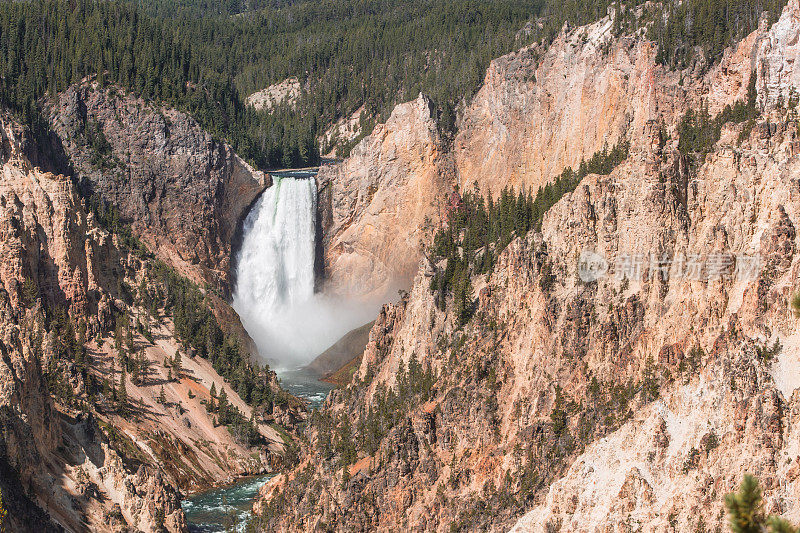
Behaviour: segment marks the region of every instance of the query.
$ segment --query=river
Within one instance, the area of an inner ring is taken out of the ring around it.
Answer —
[[[314,177],[317,169],[271,172],[273,183],[255,203],[243,224],[242,245],[236,256],[236,283],[232,304],[265,360],[277,371],[282,387],[294,395],[307,401],[310,408],[319,408],[333,386],[322,382],[302,368],[349,331],[374,317],[374,310],[360,303],[331,298],[315,292],[317,192]],[[254,498],[270,476],[260,476],[243,480],[228,486],[193,495],[182,503],[191,532],[213,533],[231,530],[243,531],[249,518]]]
[[[220,533],[228,531],[244,531],[251,516],[252,505],[260,489],[273,475],[263,475],[242,479],[230,485],[213,489],[192,495],[181,503],[186,516],[190,532],[195,533]],[[278,372],[282,386],[294,395],[307,401],[310,408],[319,408],[333,386],[319,381],[315,377],[301,370]]]
[[[246,525],[249,520],[254,499],[262,485],[270,479],[273,475],[264,475],[243,479],[231,485],[214,489],[194,495],[183,501],[182,506],[186,516],[190,532],[195,533],[219,533],[229,531],[244,531]]]

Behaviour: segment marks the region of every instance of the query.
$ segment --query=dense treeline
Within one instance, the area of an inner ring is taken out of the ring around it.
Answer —
[[[399,101],[415,97],[418,90],[431,94],[446,110],[444,123],[453,124],[453,105],[478,86],[489,60],[514,47],[516,30],[539,9],[539,0],[497,0],[493,2],[430,0],[411,4],[395,0],[270,2],[265,8],[232,18],[226,14],[235,8],[220,5],[221,15],[210,15],[211,6],[190,1],[147,3],[148,10],[129,2],[89,0],[37,0],[0,3],[0,102],[20,113],[30,125],[39,125],[38,100],[47,93],[53,94],[89,75],[100,73],[100,82],[114,82],[147,99],[161,101],[191,113],[211,134],[228,139],[241,155],[260,166],[297,166],[316,163],[319,157],[315,137],[339,117],[348,115],[363,105],[372,119],[387,111]],[[243,105],[245,95],[292,75],[300,77],[310,89],[295,109],[282,108],[272,113],[257,112]]]
[[[710,66],[721,58],[724,49],[758,28],[759,21],[765,13],[769,24],[776,22],[785,4],[787,0],[686,0],[680,2],[672,0],[667,3],[666,16],[656,17],[648,36],[659,44],[656,61],[672,68],[682,69],[690,66],[693,60],[697,59],[698,50],[705,59],[705,65]]]
[[[702,156],[711,151],[721,136],[722,127],[728,123],[739,123],[746,122],[739,136],[740,142],[747,137],[755,124],[755,120],[759,113],[756,104],[756,97],[755,76],[751,76],[749,81],[746,99],[738,101],[733,105],[728,105],[716,116],[712,118],[708,111],[707,105],[703,104],[697,112],[690,108],[682,118],[677,131],[679,137],[678,148],[681,153],[688,156],[698,155]]]
[[[152,16],[176,17],[176,15],[196,17],[219,15],[227,16],[241,14],[265,8],[281,8],[298,2],[296,0],[138,0],[136,3],[143,8],[146,13]]]
[[[585,176],[592,173],[604,175],[608,174],[628,156],[629,142],[623,141],[610,150],[605,149],[595,154],[587,161],[582,161],[577,171],[567,168],[554,181],[539,189],[534,198],[529,191],[504,189],[496,202],[491,196],[486,199],[477,188],[464,194],[459,205],[450,210],[448,224],[435,233],[430,258],[434,264],[446,258],[445,269],[437,268],[429,286],[435,291],[437,304],[441,309],[445,309],[447,293],[453,295],[456,316],[461,325],[471,318],[473,296],[470,278],[472,274],[483,274],[491,271],[497,257],[515,236],[522,236],[532,229],[539,230],[545,213],[566,194],[573,191]]]
[[[233,18],[207,17],[199,19],[187,17],[176,23],[197,36],[198,46],[219,71],[233,79],[241,95],[248,94],[291,76],[297,76],[308,90],[298,102],[295,114],[303,117],[318,134],[339,118],[347,117],[363,106],[367,131],[373,122],[384,118],[396,103],[412,99],[421,91],[432,97],[442,110],[443,129],[453,128],[455,105],[478,88],[490,60],[514,48],[519,27],[542,10],[543,0],[496,0],[489,2],[473,0],[424,0],[412,3],[399,0],[307,0],[276,8],[271,7]]]
[[[0,3],[0,102],[20,113],[32,125],[42,127],[37,101],[47,93],[53,94],[89,75],[100,74],[100,80],[114,82],[145,98],[160,101],[191,113],[215,136],[227,139],[242,156],[261,167],[299,166],[318,162],[317,137],[339,118],[346,117],[364,106],[364,133],[378,120],[384,119],[396,103],[412,99],[421,91],[432,97],[440,112],[440,125],[446,133],[454,128],[456,106],[478,89],[490,60],[525,43],[552,40],[567,22],[571,27],[589,23],[615,10],[615,32],[625,32],[652,22],[650,36],[659,43],[659,61],[673,67],[687,66],[700,50],[712,64],[725,47],[755,28],[763,11],[774,21],[786,0],[668,2],[667,15],[640,0],[569,0],[563,3],[552,0],[424,0],[412,3],[397,0],[231,0],[213,3],[206,0],[34,0]],[[283,106],[272,113],[256,112],[243,104],[246,95],[291,76],[298,76],[306,90],[294,108]]]
[[[312,128],[297,117],[260,114],[244,106],[228,73],[213,67],[227,58],[221,54],[213,63],[200,47],[202,35],[177,26],[168,20],[148,17],[126,3],[88,0],[40,0],[28,2],[2,2],[0,10],[0,103],[18,112],[28,124],[41,132],[39,101],[46,93],[53,94],[89,75],[100,73],[100,82],[113,81],[143,97],[173,105],[192,114],[211,134],[228,139],[239,153],[260,166],[295,166],[315,162],[318,157]]]
[[[208,411],[216,414],[215,424],[226,426],[234,437],[235,439],[244,444],[252,446],[263,440],[257,428],[257,424],[255,420],[255,410],[251,411],[251,416],[248,420],[239,409],[228,401],[226,392],[223,388],[218,395],[216,392],[216,387],[212,384],[210,397],[210,401],[206,406]]]

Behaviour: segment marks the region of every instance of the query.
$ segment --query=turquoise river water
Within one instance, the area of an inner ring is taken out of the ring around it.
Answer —
[[[263,475],[242,479],[233,484],[193,495],[181,502],[191,533],[219,533],[231,531],[243,532],[250,518],[253,502],[260,489],[273,475]],[[301,370],[278,372],[284,388],[293,394],[306,400],[311,408],[319,407],[333,386],[319,381],[314,377]]]

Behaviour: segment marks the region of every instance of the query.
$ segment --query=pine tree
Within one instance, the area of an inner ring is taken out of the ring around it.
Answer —
[[[134,384],[141,384],[140,364],[140,360],[138,356],[133,360],[131,371],[131,379]]]
[[[137,295],[141,305],[146,305],[148,300],[147,287],[147,283],[146,278],[147,277],[143,276],[137,291]]]
[[[214,381],[212,384],[210,391],[210,395],[208,407],[210,412],[214,412],[215,410],[215,401],[217,394],[217,393]]]
[[[219,423],[222,425],[228,425],[228,408],[227,395],[223,387],[220,393],[218,401],[217,410],[219,418]]]
[[[119,408],[124,411],[126,407],[127,403],[126,375],[126,370],[124,365],[121,370],[119,391],[118,392],[118,400]]]
[[[118,351],[118,356],[120,360],[121,368],[125,369],[128,367],[129,363],[129,356],[127,350],[123,347]]]
[[[787,521],[773,515],[766,517],[763,510],[762,493],[757,479],[753,475],[745,474],[738,492],[727,494],[725,498],[725,505],[728,511],[730,528],[733,533],[761,533],[765,531],[772,533],[798,533],[798,529],[793,526]]]
[[[159,313],[158,298],[154,297],[150,299],[149,312],[150,314],[157,322],[159,318]]]
[[[648,402],[657,399],[659,394],[659,381],[656,372],[656,367],[652,355],[649,355],[646,360],[642,378],[642,393],[644,401]]]
[[[248,423],[248,434],[247,438],[248,444],[254,444],[258,439],[258,427],[255,416],[255,408],[251,412],[251,416]]]
[[[163,385],[162,385],[160,390],[159,399],[159,403],[163,404],[162,405],[166,403],[166,399],[165,392]]]
[[[121,352],[122,348],[123,334],[123,330],[120,322],[118,322],[116,327],[114,336],[115,342],[115,348],[117,352]]]
[[[38,287],[34,281],[28,278],[26,278],[23,283],[23,301],[25,306],[29,308],[34,306],[39,296]]]
[[[564,431],[567,430],[567,416],[563,394],[560,386],[556,385],[553,408],[550,414],[551,421],[554,435],[561,436]]]
[[[126,333],[126,344],[127,348],[130,353],[134,353],[135,351],[135,346],[133,336],[133,332],[132,327],[128,327]]]
[[[775,516],[771,516],[767,519],[767,523],[770,533],[798,533],[798,528],[793,527],[789,522],[785,520]]]
[[[765,518],[763,514],[761,492],[757,479],[753,475],[746,474],[743,479],[738,492],[725,495],[725,505],[728,511],[730,528],[733,533],[761,533]]]
[[[454,295],[455,311],[458,322],[460,326],[465,325],[471,319],[473,303],[473,288],[467,266],[459,274],[455,282],[455,290]]]

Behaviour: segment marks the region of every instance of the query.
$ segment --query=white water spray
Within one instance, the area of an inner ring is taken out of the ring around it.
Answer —
[[[245,327],[258,346],[260,353],[279,369],[291,369],[308,363],[351,329],[369,321],[375,310],[359,304],[332,300],[314,293],[316,186],[314,177],[298,178],[284,177],[273,175],[274,185],[265,191],[247,216],[243,226],[243,240],[236,267],[237,284],[233,297],[233,307],[239,314]]]

